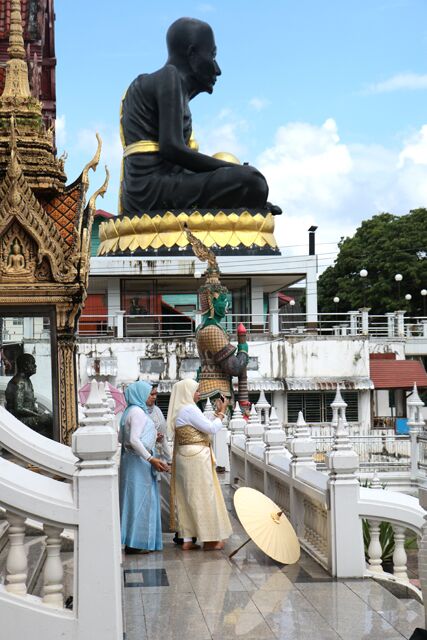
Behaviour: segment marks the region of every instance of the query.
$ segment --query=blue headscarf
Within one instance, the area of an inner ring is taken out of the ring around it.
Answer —
[[[120,420],[120,427],[123,428],[125,424],[129,410],[134,406],[139,406],[146,414],[148,411],[146,402],[152,390],[152,384],[144,381],[138,381],[128,385],[124,393],[127,404],[127,406]]]

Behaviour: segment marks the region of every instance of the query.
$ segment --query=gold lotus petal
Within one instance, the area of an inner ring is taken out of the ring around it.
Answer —
[[[277,248],[277,244],[274,234],[265,234],[263,233],[262,235],[266,242],[270,247]]]
[[[263,230],[273,233],[275,228],[275,218],[272,214],[268,214],[266,217],[265,222],[263,228]]]
[[[162,215],[159,225],[159,232],[161,233],[175,231],[175,232],[183,230],[180,222],[174,214],[167,212],[163,217]]]
[[[151,219],[156,233],[158,234],[161,230],[162,226],[162,216],[161,216],[158,214]]]
[[[224,212],[219,212],[214,218],[212,222],[210,232],[210,236],[215,244],[221,247],[226,246],[231,238],[233,233],[228,216]]]
[[[155,249],[157,249],[163,246],[163,242],[159,235],[160,234],[156,234],[153,239],[150,243],[150,246]]]
[[[105,234],[105,238],[114,238],[118,237],[118,234],[117,229],[115,224],[115,220],[111,219],[110,218],[107,222],[103,222],[100,227]]]
[[[133,236],[133,237],[128,247],[131,252],[135,252],[136,249],[140,248],[139,236]]]
[[[152,221],[151,217],[147,214],[143,214],[142,216],[137,217],[133,219],[133,224],[136,234],[140,235],[149,232],[155,232],[155,228]]]
[[[228,215],[228,217],[229,223],[231,228],[234,230],[238,227],[239,221],[239,215],[235,213],[232,213]]]
[[[131,235],[127,235],[129,236],[121,236],[118,243],[118,248],[122,251],[126,251],[131,243],[133,238]]]
[[[188,240],[186,234],[183,232],[181,232],[178,236],[176,240],[176,245],[180,247],[184,247],[187,246],[188,242]]]
[[[214,216],[211,225],[211,231],[222,231],[228,228],[228,217],[223,211],[220,212]]]
[[[118,222],[118,227],[116,227],[118,232],[118,235],[122,237],[129,235],[133,235],[134,234],[134,230],[133,226],[129,217],[125,216],[119,221]]]
[[[189,218],[189,217],[188,213],[184,212],[182,212],[178,214],[177,219],[183,224],[187,222]]]
[[[190,230],[194,233],[198,231],[208,231],[212,222],[213,218],[212,214],[209,213],[204,215],[197,211],[191,214],[188,219],[187,223]]]
[[[252,216],[249,212],[245,211],[240,215],[239,220],[238,229],[244,231],[255,231],[257,227],[257,222],[254,216]]]

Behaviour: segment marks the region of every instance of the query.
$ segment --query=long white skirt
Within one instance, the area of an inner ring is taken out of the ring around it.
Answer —
[[[196,537],[201,542],[224,540],[231,535],[232,529],[226,508],[223,496],[214,466],[210,448],[195,443],[194,445],[179,445],[176,454],[176,481],[175,492],[178,521],[178,529],[180,537]]]

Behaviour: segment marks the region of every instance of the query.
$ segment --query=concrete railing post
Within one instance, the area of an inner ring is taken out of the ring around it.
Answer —
[[[269,422],[264,431],[263,438],[265,444],[264,455],[264,462],[269,465],[270,459],[274,454],[283,453],[289,456],[289,454],[285,446],[286,440],[286,435],[278,420],[275,407],[273,406],[270,413]]]
[[[74,488],[79,511],[78,538],[76,545],[75,569],[77,586],[77,601],[74,607],[78,613],[79,624],[85,636],[94,640],[105,640],[105,638],[121,638],[123,634],[121,584],[121,551],[117,467],[113,459],[117,448],[117,435],[110,425],[96,382],[92,380],[90,393],[86,404],[85,417],[82,424],[72,436],[72,450],[79,460],[74,478]]]
[[[116,313],[116,319],[115,317],[116,325],[116,337],[119,338],[123,338],[125,333],[124,322],[124,317],[126,312],[122,310],[118,310],[114,313]]]
[[[348,313],[350,325],[350,335],[357,335],[358,333],[358,320],[359,312],[357,311],[349,311]]]
[[[405,337],[404,318],[406,311],[404,310],[397,310],[395,313],[396,318],[397,330],[397,336],[400,337]]]
[[[362,523],[358,513],[359,483],[356,475],[359,465],[359,457],[353,449],[348,435],[346,422],[339,416],[335,432],[333,449],[325,455],[329,474],[328,486],[330,506],[329,531],[328,539],[329,543],[329,562],[333,576],[340,578],[351,577],[358,578],[363,577],[365,564],[362,528]]]
[[[409,428],[411,456],[411,480],[415,480],[419,475],[419,452],[418,435],[423,432],[425,426],[425,422],[422,416],[422,409],[425,405],[419,396],[416,383],[414,383],[412,394],[407,400],[408,416],[407,424]]]
[[[387,337],[391,338],[395,337],[395,317],[396,317],[394,312],[389,312],[385,314],[385,315],[387,319]]]

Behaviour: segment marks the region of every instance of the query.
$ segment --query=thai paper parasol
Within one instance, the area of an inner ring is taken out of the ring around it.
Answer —
[[[235,492],[234,499],[234,505],[239,519],[250,539],[229,555],[230,558],[246,544],[251,540],[267,555],[273,559],[284,564],[292,564],[298,561],[300,554],[300,545],[295,531],[281,509],[269,498],[257,490],[246,487],[242,487]]]
[[[116,414],[124,410],[127,405],[123,392],[119,389],[107,382],[105,383],[108,388],[115,403],[114,413]],[[90,392],[90,383],[86,383],[83,387],[80,388],[78,392],[80,402],[83,406],[86,402]]]

